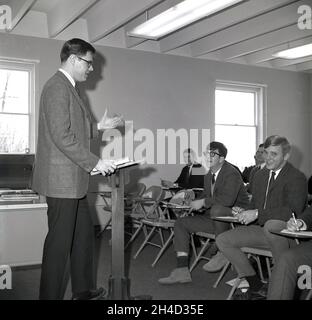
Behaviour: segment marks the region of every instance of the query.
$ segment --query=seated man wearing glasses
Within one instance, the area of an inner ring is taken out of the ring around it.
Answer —
[[[164,284],[184,283],[192,281],[188,267],[190,240],[191,233],[202,232],[214,233],[217,235],[229,229],[229,223],[217,222],[210,218],[221,216],[232,216],[232,207],[237,206],[246,208],[248,204],[248,195],[243,182],[240,172],[225,160],[227,153],[226,147],[221,142],[211,142],[207,147],[205,154],[206,164],[209,170],[204,179],[204,190],[199,199],[192,202],[191,205],[194,210],[203,210],[204,212],[198,215],[180,218],[175,222],[174,231],[174,245],[177,256],[177,266],[168,277],[159,279],[159,283]],[[219,252],[204,267],[205,270],[217,270],[221,269],[226,261]]]
[[[233,299],[252,300],[264,298],[266,293],[262,283],[244,252],[240,249],[243,247],[252,247],[272,250],[273,260],[278,260],[279,256],[288,246],[288,242],[280,236],[272,234],[270,230],[279,229],[292,216],[292,213],[300,214],[305,207],[307,196],[307,180],[305,175],[288,162],[291,148],[287,138],[276,135],[267,138],[264,143],[266,167],[256,173],[254,179],[252,193],[252,198],[249,210],[241,211],[237,214],[238,220],[246,226],[240,226],[221,234],[216,238],[216,242],[219,249],[235,268],[239,278],[246,279],[249,285],[249,290],[245,292],[238,290]]]

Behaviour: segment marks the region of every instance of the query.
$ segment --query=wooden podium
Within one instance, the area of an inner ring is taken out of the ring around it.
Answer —
[[[140,164],[140,161],[132,161],[117,167],[117,171],[111,176],[111,186],[112,190],[111,192],[112,214],[112,250],[111,273],[109,281],[109,285],[108,300],[130,300],[130,281],[125,274],[124,251],[124,193],[125,173],[126,169]]]

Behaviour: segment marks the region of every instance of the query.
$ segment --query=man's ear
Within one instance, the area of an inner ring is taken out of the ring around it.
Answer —
[[[284,160],[287,161],[289,158],[290,157],[290,153],[286,153],[284,156]]]
[[[72,65],[75,63],[76,55],[72,54],[71,54],[68,59]]]

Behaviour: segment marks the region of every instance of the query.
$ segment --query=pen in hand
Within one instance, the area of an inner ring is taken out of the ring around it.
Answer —
[[[294,213],[292,213],[292,217],[294,221],[296,227],[296,231],[299,231],[298,223]]]

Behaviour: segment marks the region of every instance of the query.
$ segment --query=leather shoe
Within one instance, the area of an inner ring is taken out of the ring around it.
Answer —
[[[262,285],[260,289],[256,291],[252,291],[250,295],[250,299],[253,300],[266,300],[268,288],[268,283],[267,285],[266,283]]]
[[[169,276],[165,278],[161,278],[157,281],[161,284],[170,285],[170,284],[183,283],[188,283],[192,281],[191,275],[188,268],[186,267],[180,267],[182,268],[177,268],[173,270]]]
[[[259,290],[255,291],[249,290],[251,289],[245,290],[247,289],[237,289],[235,293],[232,298],[234,300],[266,300],[267,290],[267,284],[264,284]]]
[[[95,290],[91,290],[78,293],[73,294],[72,299],[73,300],[97,300],[105,296],[106,294],[106,290],[103,288],[101,287]]]
[[[250,300],[250,290],[248,289],[237,289],[232,297],[232,300]]]
[[[203,264],[203,269],[208,272],[217,272],[221,270],[226,264],[228,261],[226,257],[225,257],[219,250],[216,255],[211,258],[209,262],[204,265]]]

